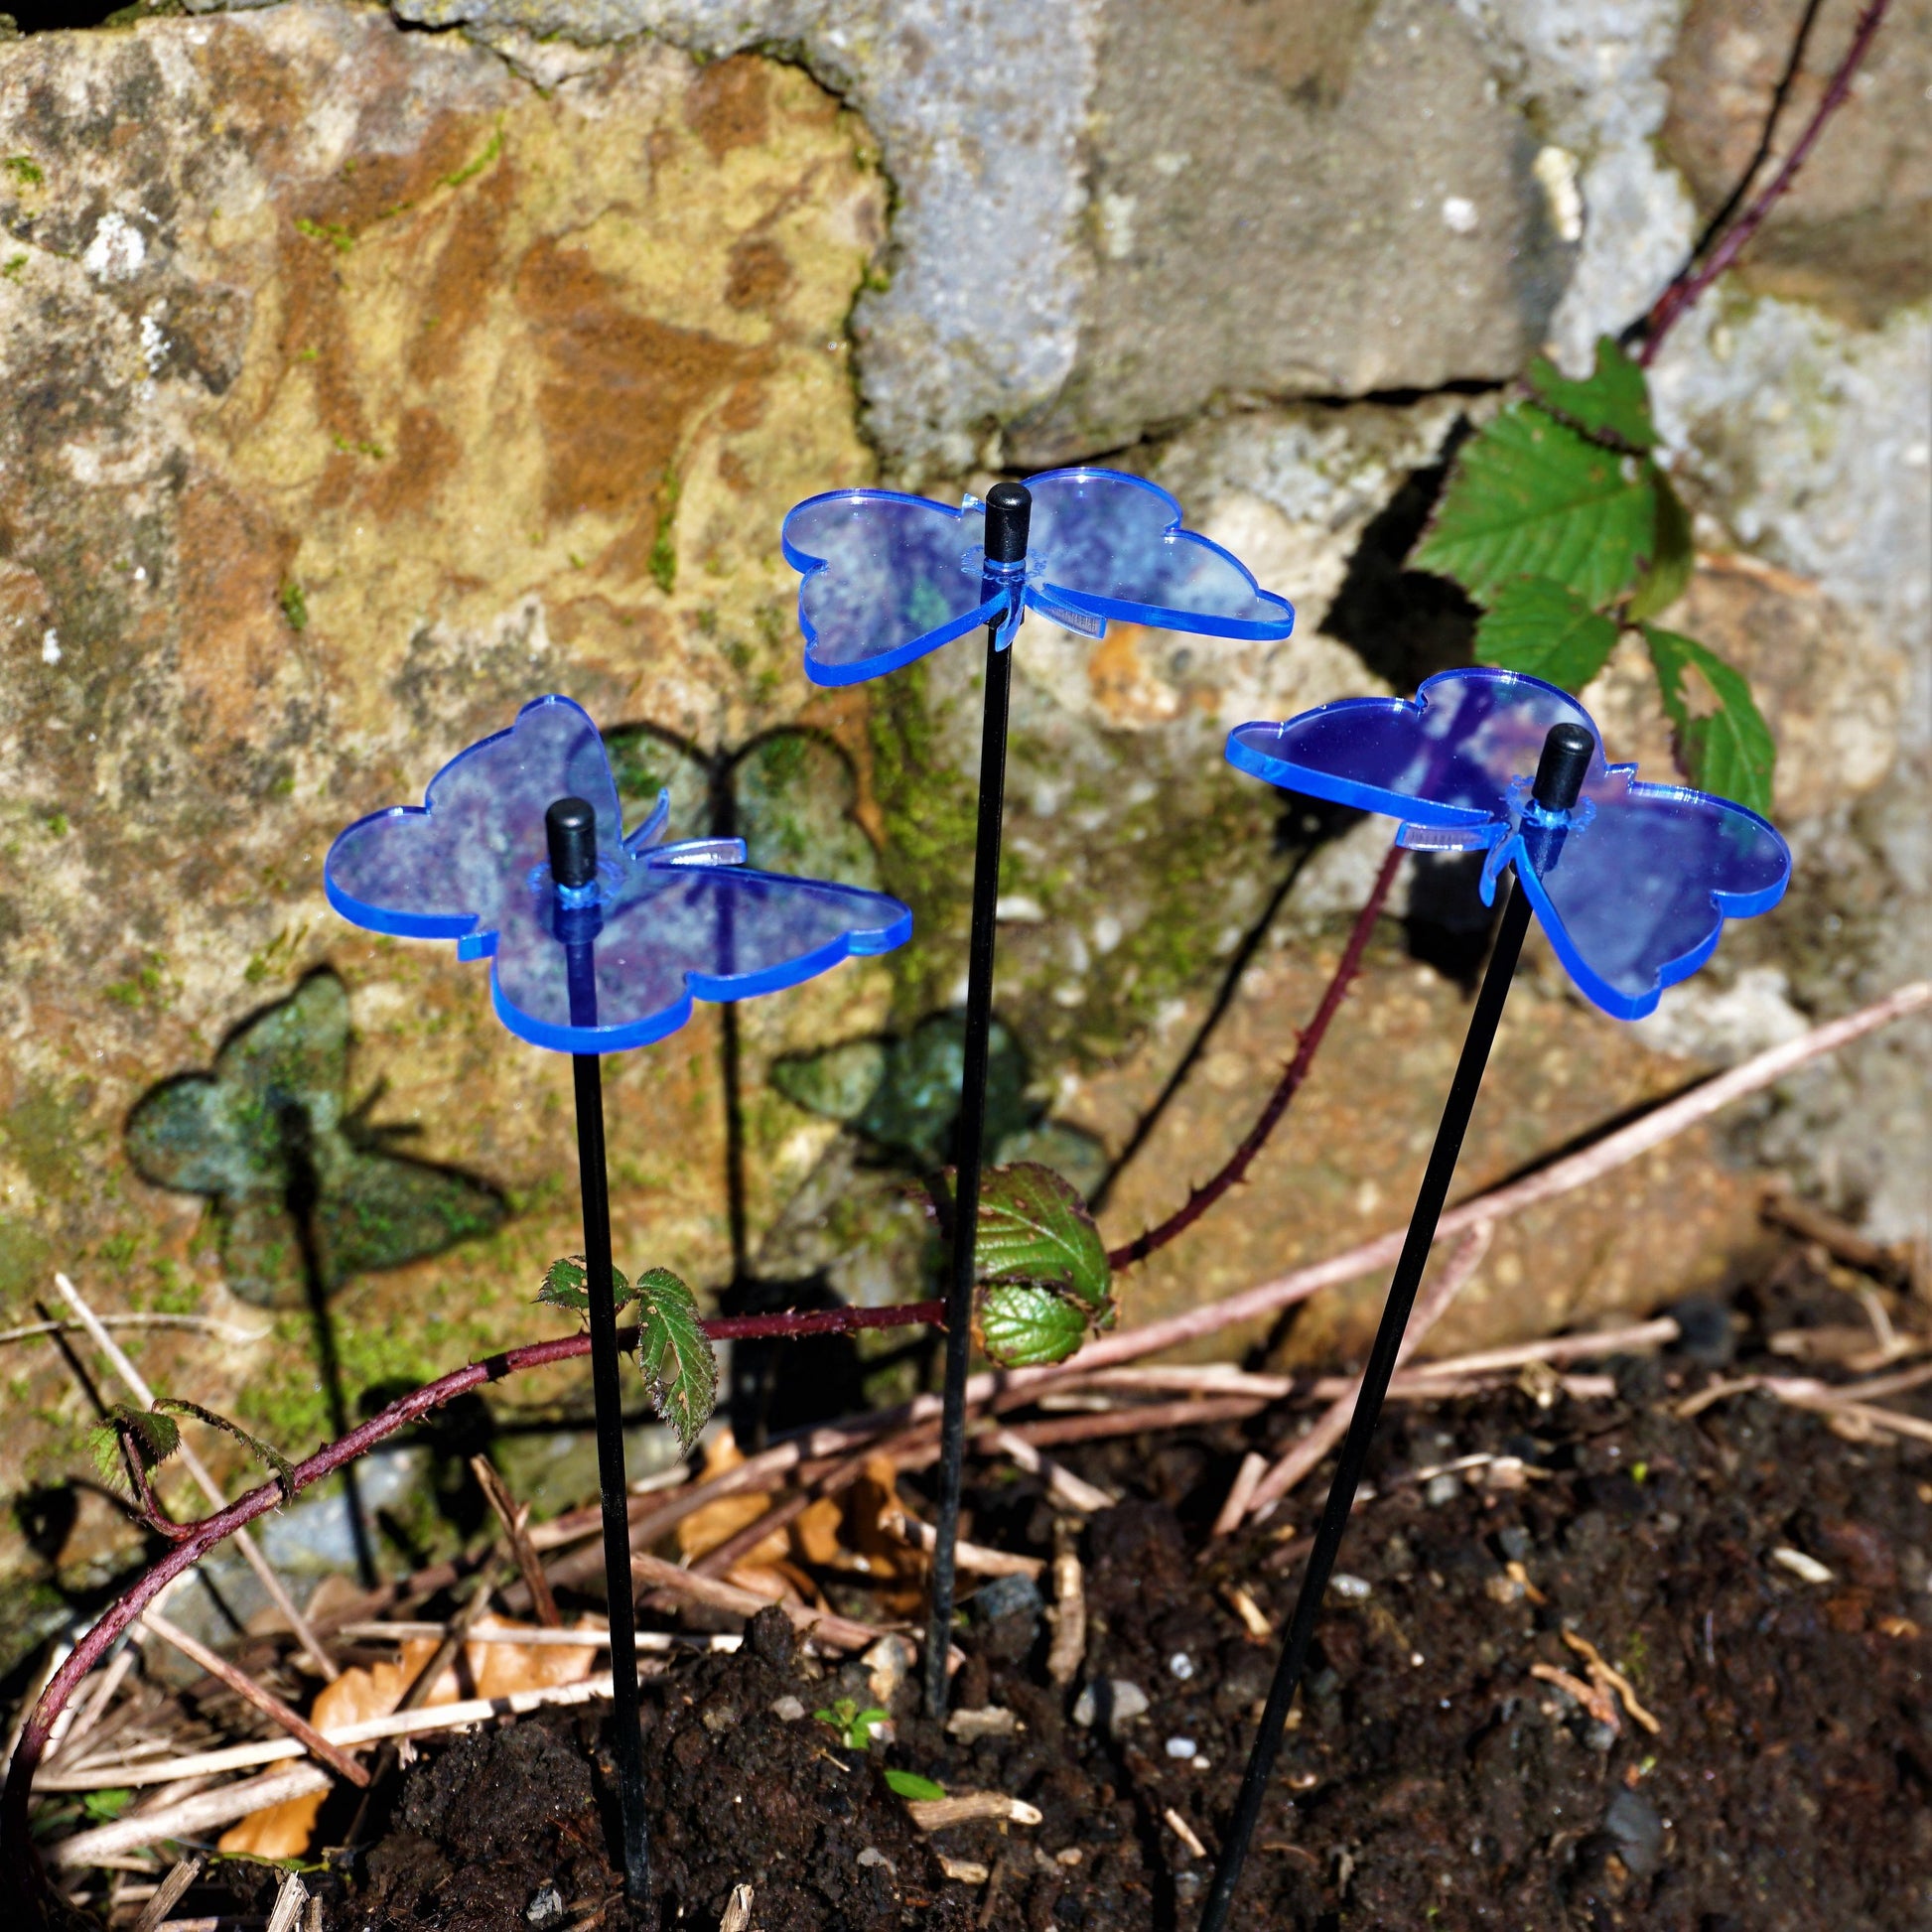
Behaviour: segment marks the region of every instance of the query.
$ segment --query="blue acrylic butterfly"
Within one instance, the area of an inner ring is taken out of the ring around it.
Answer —
[[[576,1053],[611,1052],[655,1041],[685,1024],[694,997],[727,1003],[810,980],[849,956],[888,952],[910,935],[910,913],[897,899],[856,888],[749,869],[739,839],[701,839],[665,843],[669,794],[633,833],[623,836],[619,795],[603,741],[587,712],[566,697],[548,696],[524,706],[512,727],[470,747],[435,775],[422,806],[394,806],[362,818],[340,835],[327,856],[324,879],[331,905],[356,925],[389,935],[456,940],[460,959],[491,959],[494,1010],[508,1030],[536,1045]],[[599,868],[595,886],[561,897],[548,870],[545,812],[566,795],[589,801],[596,815]],[[573,1018],[570,953],[577,952],[578,1007]]]
[[[1240,725],[1229,737],[1226,756],[1237,767],[1284,787],[1402,820],[1397,842],[1416,849],[1486,852],[1480,895],[1489,903],[1500,872],[1512,864],[1543,928],[1581,991],[1612,1017],[1633,1021],[1655,1010],[1663,988],[1693,974],[1715,952],[1725,920],[1765,912],[1779,900],[1789,880],[1790,855],[1781,836],[1754,812],[1683,786],[1637,782],[1634,764],[1607,765],[1595,726],[1574,697],[1532,676],[1477,667],[1430,677],[1413,700],[1357,699],[1320,706],[1287,722]],[[1524,839],[1523,826],[1549,820],[1529,794],[1546,734],[1559,723],[1582,724],[1596,743],[1580,803],[1565,819],[1562,840]]]
[[[783,555],[804,576],[799,603],[807,674],[821,685],[857,684],[897,668],[977,628],[997,623],[1001,648],[1009,644],[1027,610],[1097,639],[1109,620],[1266,642],[1289,636],[1295,616],[1287,601],[1261,590],[1238,558],[1182,525],[1180,505],[1168,492],[1143,479],[1107,470],[1074,467],[1026,479],[1032,501],[1029,553],[1020,566],[989,565],[985,552],[985,503],[969,495],[957,510],[923,497],[876,489],[845,489],[810,497],[790,510],[782,527]]]

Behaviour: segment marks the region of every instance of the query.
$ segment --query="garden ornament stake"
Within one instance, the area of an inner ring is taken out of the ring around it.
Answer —
[[[1750,916],[1776,904],[1789,878],[1789,852],[1771,825],[1739,805],[1683,787],[1635,782],[1634,766],[1605,764],[1596,728],[1575,699],[1534,677],[1472,668],[1427,679],[1415,700],[1351,700],[1317,708],[1284,724],[1246,724],[1231,734],[1226,756],[1239,767],[1287,788],[1401,819],[1398,842],[1414,849],[1485,852],[1480,893],[1490,904],[1501,882],[1504,900],[1495,939],[1315,1538],[1201,1921],[1202,1932],[1223,1932],[1410,1314],[1533,910],[1574,982],[1593,1003],[1626,1021],[1653,1011],[1664,987],[1690,975],[1713,954],[1726,918]]]
[[[803,576],[799,604],[807,675],[825,686],[859,683],[905,665],[984,625],[986,666],[961,1094],[956,1132],[939,1504],[931,1569],[924,1690],[928,1712],[943,1716],[961,1484],[966,1386],[971,1346],[1013,639],[1028,610],[1090,638],[1103,637],[1108,620],[1240,639],[1272,642],[1289,636],[1294,613],[1286,601],[1265,592],[1232,554],[1182,526],[1180,505],[1158,485],[1122,473],[1077,467],[995,484],[984,501],[968,496],[956,511],[924,497],[872,489],[840,490],[808,498],[786,515],[781,536],[785,558]]]
[[[886,952],[909,935],[910,913],[897,900],[859,889],[750,870],[741,840],[663,841],[669,796],[626,838],[606,748],[590,717],[568,698],[549,696],[526,705],[511,728],[472,746],[434,777],[422,807],[391,807],[354,823],[333,844],[324,869],[330,903],[353,923],[390,935],[455,939],[460,959],[490,958],[494,1011],[519,1038],[572,1055],[585,1243],[583,1299],[590,1330],[614,1686],[614,1724],[627,1897],[638,1915],[648,1907],[648,1861],[616,1313],[600,1055],[660,1039],[685,1024],[694,997],[724,1003],[797,984],[853,955]]]

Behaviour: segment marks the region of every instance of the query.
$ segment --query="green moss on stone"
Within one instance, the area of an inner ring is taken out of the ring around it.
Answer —
[[[30,1182],[42,1196],[58,1198],[70,1195],[79,1184],[81,1173],[81,1147],[90,1095],[83,1086],[64,1091],[45,1082],[28,1081],[13,1106],[0,1115],[0,1147],[25,1173]]]
[[[897,985],[896,1018],[907,1023],[944,1002],[961,966],[960,934],[969,908],[977,801],[973,785],[940,752],[936,721],[930,708],[927,666],[917,663],[872,687],[874,702],[869,725],[872,746],[874,791],[888,830],[882,866],[883,885],[913,910],[913,936],[891,957]]]

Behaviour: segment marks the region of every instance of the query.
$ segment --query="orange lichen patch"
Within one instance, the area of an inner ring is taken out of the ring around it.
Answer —
[[[741,241],[730,252],[724,300],[733,309],[770,313],[778,306],[794,285],[795,275],[782,249],[766,238],[756,236]]]
[[[457,199],[447,231],[430,270],[423,295],[424,323],[410,348],[410,373],[420,381],[434,381],[454,347],[480,320],[500,277],[505,230],[519,183],[515,169],[505,159]]]
[[[212,34],[205,41],[208,98],[218,103],[220,131],[240,138],[265,172],[280,174],[289,168],[291,146],[303,129],[308,103],[305,72],[281,49],[272,48],[257,34]],[[122,126],[135,126],[132,116]]]
[[[321,179],[310,178],[290,199],[287,212],[324,231],[319,242],[340,234],[351,239],[419,205],[440,189],[453,188],[453,179],[475,166],[480,155],[487,152],[493,129],[490,120],[445,112],[426,124],[416,145],[397,151],[356,155],[351,163]]]
[[[872,701],[867,685],[816,688],[798,716],[800,723],[827,733],[849,759],[857,790],[851,812],[877,848],[886,846],[888,839],[886,820],[874,786],[874,745],[871,727]],[[788,608],[784,615],[786,623],[796,623],[793,612]]]
[[[766,396],[763,385],[756,381],[747,380],[739,383],[730,393],[718,414],[717,420],[721,430],[734,434],[748,432],[759,426],[765,414]]]
[[[18,630],[45,628],[49,614],[46,590],[36,572],[0,557],[0,638]]]
[[[257,723],[261,689],[272,681],[288,635],[276,600],[295,547],[290,534],[272,521],[263,506],[240,497],[205,474],[192,481],[181,501],[180,670],[189,700],[205,707],[207,719],[224,735],[246,736]]]
[[[464,453],[458,438],[433,409],[419,405],[406,409],[398,423],[394,450],[372,473],[364,495],[369,509],[375,516],[386,519],[419,509],[459,468]]]
[[[1174,693],[1150,674],[1141,655],[1141,641],[1152,633],[1137,624],[1110,623],[1107,635],[1094,646],[1087,662],[1087,673],[1094,700],[1101,710],[1118,723],[1154,723],[1172,719],[1178,711]]]
[[[515,289],[518,305],[530,320],[550,373],[537,392],[548,458],[546,508],[559,521],[586,514],[629,521],[605,554],[604,565],[633,577],[645,571],[660,521],[656,492],[674,466],[682,439],[701,410],[749,369],[755,354],[700,332],[676,328],[624,306],[623,292],[581,251],[545,238],[531,248],[518,268]]]
[[[686,99],[685,120],[717,161],[736,148],[760,145],[769,137],[770,120],[768,68],[755,56],[743,55],[710,65],[700,72]]]

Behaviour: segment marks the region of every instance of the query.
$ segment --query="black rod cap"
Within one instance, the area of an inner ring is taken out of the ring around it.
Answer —
[[[985,550],[988,563],[1009,565],[1023,562],[1027,556],[1031,513],[1031,493],[1023,483],[1002,481],[991,488],[986,499]]]
[[[567,796],[552,803],[546,811],[545,826],[553,881],[559,888],[574,889],[589,885],[597,875],[597,845],[595,812],[591,804],[579,797]]]
[[[1535,803],[1549,811],[1568,811],[1577,804],[1596,746],[1590,731],[1576,723],[1560,723],[1552,728],[1546,738],[1533,787]]]

